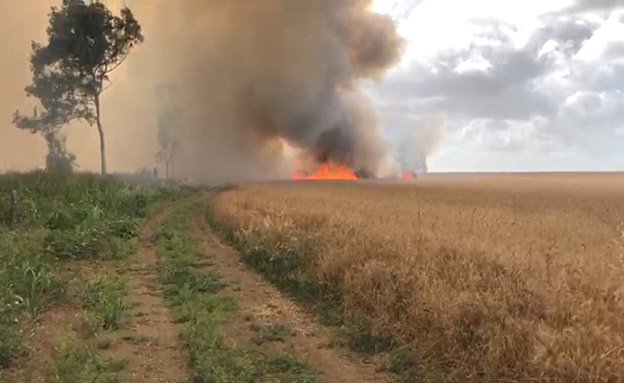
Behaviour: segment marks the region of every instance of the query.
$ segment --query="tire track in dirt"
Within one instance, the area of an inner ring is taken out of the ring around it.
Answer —
[[[119,342],[115,350],[116,355],[125,356],[128,360],[125,381],[133,383],[184,383],[189,381],[189,369],[179,341],[178,330],[172,319],[164,300],[162,288],[158,280],[157,257],[153,240],[154,234],[162,220],[171,212],[174,207],[169,207],[147,222],[141,232],[138,252],[132,258],[131,264],[126,275],[128,279],[128,296],[131,303],[129,314],[132,318],[126,338],[139,339],[145,339],[142,343]]]
[[[313,316],[299,307],[291,300],[283,295],[269,282],[240,262],[237,253],[229,246],[225,245],[205,222],[202,214],[197,213],[193,219],[193,226],[202,250],[211,258],[211,267],[227,281],[229,286],[225,292],[235,298],[244,313],[250,313],[254,321],[269,324],[279,324],[293,330],[293,335],[284,341],[295,350],[297,357],[308,364],[312,369],[320,374],[325,382],[338,383],[389,383],[397,381],[387,374],[377,371],[376,366],[359,360],[346,350],[326,347],[332,340],[331,330],[320,324]],[[242,315],[227,324],[229,341],[233,343],[245,342],[239,338],[248,338],[249,318]]]

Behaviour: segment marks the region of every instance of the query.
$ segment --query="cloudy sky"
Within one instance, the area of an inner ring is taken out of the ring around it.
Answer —
[[[620,170],[624,170],[624,0],[377,0],[374,7],[379,11],[391,14],[398,22],[401,34],[409,40],[409,47],[402,63],[388,74],[381,84],[371,85],[369,89],[377,101],[387,134],[398,141],[410,130],[426,130],[427,150],[431,150],[430,169],[436,171]]]
[[[425,150],[430,152],[429,167],[434,171],[624,170],[624,0],[375,0],[375,9],[393,16],[409,45],[402,63],[388,73],[380,84],[367,84],[367,89],[375,100],[387,133],[395,142],[404,142],[408,134],[415,135]],[[0,56],[0,70],[3,87],[0,91],[0,115],[10,116],[24,98],[22,91],[29,77],[26,61],[30,41],[43,38],[47,8],[58,0],[20,2],[21,7],[9,7],[9,12],[0,12],[0,24],[22,32],[0,38],[0,45],[10,53]],[[30,168],[40,163],[42,155],[33,155],[33,137],[14,128],[5,117],[0,122],[0,168]],[[83,169],[97,169],[96,156],[89,157],[85,152],[97,146],[97,138],[92,128],[79,139],[70,135]],[[111,150],[118,149],[110,158],[135,164],[153,156],[126,148],[123,141],[117,142],[111,132]],[[122,108],[112,108],[107,116],[127,116]],[[132,153],[131,161],[118,153]],[[5,7],[9,6],[9,0],[0,0]],[[37,141],[41,152],[44,145]],[[112,166],[122,168],[121,162]]]

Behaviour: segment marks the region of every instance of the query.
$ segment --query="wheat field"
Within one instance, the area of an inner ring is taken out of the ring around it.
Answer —
[[[344,296],[345,311],[364,319],[374,334],[386,334],[413,350],[414,366],[424,375],[438,373],[457,381],[568,382],[624,382],[624,222],[624,174],[556,174],[474,175],[430,175],[411,182],[294,182],[248,185],[217,195],[212,212],[219,223],[231,229],[238,240],[281,256],[296,255],[304,257],[306,269],[321,281],[338,287]]]

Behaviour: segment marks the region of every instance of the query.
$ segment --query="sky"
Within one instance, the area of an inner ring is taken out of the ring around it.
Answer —
[[[415,136],[429,157],[429,171],[597,171],[624,170],[624,17],[624,0],[375,0],[374,9],[392,16],[408,43],[402,62],[386,74],[381,81],[362,84],[374,102],[386,135],[400,148],[406,137]],[[0,35],[0,69],[2,85],[0,93],[0,169],[27,170],[42,164],[45,148],[41,139],[13,128],[10,118],[15,110],[30,108],[22,91],[29,78],[27,59],[31,40],[43,39],[47,10],[57,0],[25,1],[16,8],[13,0],[0,0],[0,27],[20,32]],[[126,170],[132,167],[153,166],[153,145],[136,146],[136,142],[150,142],[150,131],[136,127],[153,125],[147,102],[132,96],[144,90],[137,84],[131,89],[116,87],[107,94],[106,122],[109,136],[112,168]],[[69,128],[69,143],[78,156],[81,170],[97,170],[97,135],[94,129],[79,126]],[[149,41],[134,52],[129,65],[142,73],[150,68],[140,63],[141,51],[147,49]],[[134,0],[139,17],[147,17],[147,9]]]
[[[43,167],[45,163],[46,147],[44,140],[38,135],[16,129],[12,122],[13,113],[18,110],[25,114],[31,111],[35,103],[25,95],[24,88],[30,82],[29,56],[32,41],[44,42],[50,7],[59,5],[60,0],[0,0],[0,40],[0,134],[0,173],[9,170],[26,171]],[[152,67],[145,64],[144,46],[139,46],[132,54],[126,63],[112,75],[113,85],[103,96],[104,112],[103,120],[107,136],[109,167],[117,171],[129,171],[145,167],[150,168],[154,166],[154,154],[157,150],[155,135],[149,128],[155,125],[154,116],[151,112],[150,97],[136,97],[143,94],[151,95],[150,83],[143,81],[126,81],[137,76],[137,72],[147,75],[153,71]],[[74,123],[63,129],[68,137],[68,147],[77,157],[78,171],[99,171],[99,144],[97,131],[94,127]],[[142,20],[150,17],[149,7],[143,6],[136,10]],[[151,34],[153,25],[144,25],[145,34]],[[118,4],[124,0],[108,0],[108,5]]]
[[[565,171],[572,170],[595,171],[624,170],[624,0],[377,0],[373,6],[377,11],[390,14],[398,23],[400,32],[410,43],[401,64],[390,71],[380,83],[367,85],[368,91],[375,99],[387,135],[397,143],[409,132],[434,129],[435,140],[427,144],[430,171]]]

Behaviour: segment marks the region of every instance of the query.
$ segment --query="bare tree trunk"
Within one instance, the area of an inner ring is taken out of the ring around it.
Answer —
[[[17,205],[18,203],[17,198],[18,200],[17,190],[13,189],[11,193],[11,227],[14,228],[16,227],[18,218],[18,207]]]
[[[104,131],[101,123],[100,102],[99,95],[95,96],[96,118],[97,127],[99,135],[100,143],[101,167],[101,175],[107,175],[106,157],[106,144],[105,140]]]

